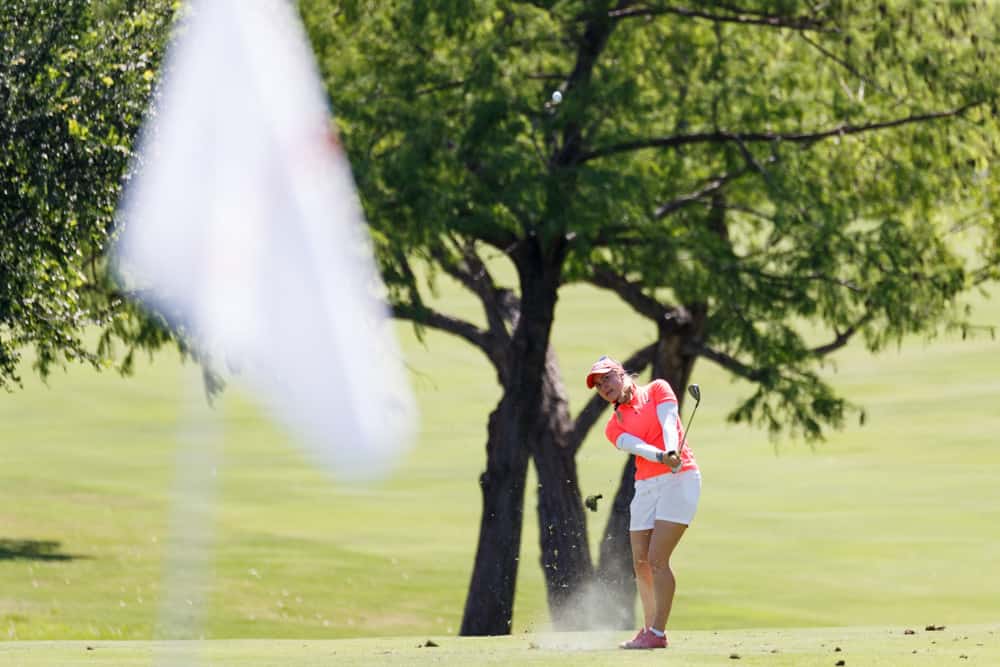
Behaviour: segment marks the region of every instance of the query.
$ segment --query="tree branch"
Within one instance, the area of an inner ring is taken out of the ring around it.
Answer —
[[[795,286],[804,282],[823,282],[842,287],[855,293],[860,293],[864,291],[859,286],[847,280],[819,273],[791,273],[787,275],[779,275],[770,273],[752,266],[745,265],[745,260],[749,259],[749,255],[744,255],[737,258],[741,261],[730,265],[735,271],[754,276],[764,281],[768,281],[774,284],[782,284]],[[791,251],[784,253],[776,253],[765,250],[766,256],[775,259],[782,255],[792,255]],[[753,253],[757,256],[762,253]]]
[[[729,355],[701,343],[695,343],[692,351],[738,376],[753,382],[758,382],[766,377],[775,373],[780,373],[780,369],[775,367],[766,367],[756,368],[749,366]],[[836,333],[834,339],[830,342],[813,348],[807,351],[807,357],[817,358],[825,356],[845,346],[864,324],[872,318],[871,314],[867,313],[855,323],[849,326],[845,331]]]
[[[751,171],[750,167],[733,173],[725,173],[711,177],[706,184],[700,189],[690,193],[682,195],[671,201],[661,205],[654,211],[654,219],[659,220],[676,211],[688,205],[699,201],[707,196],[719,191],[727,184],[745,175]],[[754,170],[764,170],[757,162],[753,160]],[[772,156],[766,162],[770,163],[776,161],[776,157]]]
[[[804,31],[837,32],[837,29],[828,27],[826,22],[816,17],[771,15],[745,10],[735,7],[722,6],[729,14],[713,13],[705,10],[676,6],[661,6],[657,7],[639,6],[635,7],[609,11],[608,16],[617,20],[646,16],[673,15],[689,18],[703,19],[718,23],[733,23],[747,25],[758,25],[763,27]]]
[[[491,335],[496,339],[509,339],[509,332],[505,323],[515,324],[517,309],[508,290],[504,290],[497,287],[488,269],[476,252],[473,242],[467,242],[461,245],[462,265],[457,264],[444,252],[443,248],[437,247],[432,250],[432,256],[447,273],[480,299],[486,316]]]
[[[657,323],[664,319],[672,309],[661,304],[656,300],[644,294],[638,284],[630,282],[623,276],[611,270],[606,266],[594,266],[592,274],[588,281],[595,286],[615,292],[621,299],[627,303],[639,314]]]
[[[985,265],[970,272],[969,277],[973,286],[980,286],[987,282],[996,281],[1000,275],[1000,271],[995,264]]]
[[[872,86],[872,88],[890,97],[899,100],[898,96],[878,85],[876,81],[866,76],[855,67],[826,48],[817,42],[809,38],[807,35],[800,33],[799,36],[809,45],[827,58],[840,66],[848,72],[862,81]]]
[[[605,16],[591,15],[586,24],[577,50],[576,61],[573,69],[562,88],[564,93],[569,93],[576,88],[586,86],[589,82],[598,58],[604,49],[612,31],[616,24]],[[563,128],[562,146],[553,153],[551,162],[553,166],[566,166],[578,163],[578,157],[582,148],[582,130],[578,122],[571,121]],[[631,0],[620,0],[615,11],[624,10],[631,4]]]
[[[816,357],[822,357],[845,346],[863,325],[871,319],[871,315],[866,313],[859,321],[849,327],[843,332],[836,333],[834,340],[826,344],[814,348],[810,351],[810,355]]]
[[[578,159],[578,164],[621,153],[651,148],[673,148],[689,144],[741,142],[748,143],[773,142],[784,142],[806,144],[814,143],[831,137],[857,134],[887,129],[915,123],[924,122],[958,116],[973,108],[982,105],[983,101],[975,101],[950,110],[910,115],[906,117],[857,125],[845,123],[829,129],[810,132],[787,133],[773,132],[748,132],[742,133],[719,130],[711,132],[706,132],[639,139],[603,147],[583,154]]]
[[[505,229],[496,225],[485,225],[477,221],[473,221],[471,213],[467,211],[453,217],[454,229],[469,238],[479,241],[499,250],[505,254],[509,253],[510,249],[520,241],[519,237]],[[516,215],[518,214],[504,202],[498,202]],[[495,187],[495,184],[489,183],[482,179],[489,187]]]
[[[757,382],[764,377],[764,373],[760,370],[746,365],[729,355],[709,347],[703,344],[695,344],[693,349],[698,355],[714,362],[724,369],[738,376],[753,382]]]
[[[409,321],[451,334],[461,338],[490,355],[490,334],[470,323],[426,307],[419,307],[408,304],[390,304],[391,311],[394,318]]]

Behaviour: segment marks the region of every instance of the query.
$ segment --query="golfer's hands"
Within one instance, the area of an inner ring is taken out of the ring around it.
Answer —
[[[658,456],[660,462],[670,467],[672,473],[677,473],[682,466],[681,458],[677,452],[661,452]]]

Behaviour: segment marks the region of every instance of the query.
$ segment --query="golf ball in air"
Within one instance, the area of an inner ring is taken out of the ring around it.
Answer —
[[[557,90],[552,93],[552,101],[556,104],[560,103],[562,99],[562,93]]]

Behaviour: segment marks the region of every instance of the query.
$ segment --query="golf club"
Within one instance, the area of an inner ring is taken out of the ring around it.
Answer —
[[[688,393],[695,401],[695,405],[690,416],[686,427],[684,431],[684,436],[677,451],[678,455],[682,452],[690,429],[692,424],[701,399],[701,395],[700,386],[697,384],[691,384],[688,388]],[[672,473],[677,473],[681,466],[680,465],[676,468],[671,469]]]
[[[692,425],[697,409],[700,404],[701,396],[700,386],[697,384],[691,384],[688,388],[688,392],[691,397],[695,399],[696,402],[688,421],[687,427],[685,429],[684,437],[682,441],[681,450],[686,442],[687,436]]]

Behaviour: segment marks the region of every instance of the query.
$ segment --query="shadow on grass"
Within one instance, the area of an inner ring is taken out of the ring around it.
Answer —
[[[61,542],[49,540],[19,540],[0,538],[0,561],[9,560],[69,561],[79,559],[87,559],[90,557],[64,553],[59,553]]]

